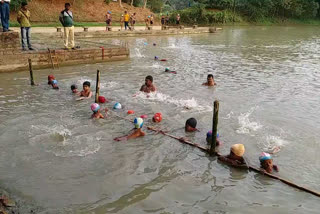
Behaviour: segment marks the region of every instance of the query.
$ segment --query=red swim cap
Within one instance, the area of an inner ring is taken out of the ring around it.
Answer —
[[[98,102],[101,103],[105,103],[107,101],[105,97],[103,96],[99,96],[98,98]]]
[[[50,81],[56,78],[52,75],[48,75],[48,81]]]
[[[162,114],[160,113],[156,113],[153,117],[153,121],[156,122],[161,122],[162,120]]]
[[[134,114],[134,111],[132,110],[128,110],[128,112],[126,113],[130,114]]]

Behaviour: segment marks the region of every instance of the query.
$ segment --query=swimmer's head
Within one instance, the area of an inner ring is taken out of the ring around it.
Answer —
[[[212,135],[212,131],[210,131],[212,130],[208,131],[206,137],[207,135],[206,139],[207,143],[211,143]],[[219,137],[219,133],[217,133],[217,140]]]
[[[150,87],[151,86],[152,86],[153,81],[153,77],[150,75],[145,78],[145,82],[146,86]]]
[[[98,98],[98,102],[101,103],[105,103],[106,102],[106,98],[103,96],[99,96]]]
[[[57,82],[59,81],[55,80],[50,81],[52,82],[52,85],[57,85],[59,83]]]
[[[162,114],[160,113],[156,113],[153,117],[153,122],[154,122],[158,123],[162,121]]]
[[[99,111],[100,107],[100,105],[96,103],[92,103],[94,104],[91,104],[91,110],[95,113]]]
[[[160,58],[157,56],[155,56],[154,59],[157,60]]]
[[[122,107],[122,105],[118,102],[114,104],[113,108],[116,109],[121,109]]]
[[[231,146],[230,152],[239,157],[242,157],[243,156],[245,152],[245,148],[243,144],[235,144]]]
[[[261,166],[261,168],[265,169],[268,173],[271,173],[273,170],[273,161],[272,156],[268,153],[262,152],[259,157],[260,162]]]
[[[106,12],[109,14],[111,14],[111,11]]]
[[[72,86],[71,84],[71,89],[73,93],[77,93],[77,85],[73,84]]]
[[[48,83],[49,85],[52,84],[52,80],[54,80],[56,78],[52,75],[48,75]]]
[[[197,130],[196,128],[197,124],[197,120],[194,118],[189,118],[186,122],[185,127],[185,131],[188,132],[193,132]]]
[[[144,122],[142,118],[138,117],[139,118],[135,118],[134,121],[135,128],[137,128],[138,129],[143,127]]]
[[[207,77],[207,82],[210,86],[210,84],[214,84],[214,78],[212,74],[209,74]]]
[[[169,72],[171,70],[169,68],[165,68],[165,72]]]
[[[89,89],[91,84],[90,83],[89,81],[85,81],[83,84],[83,90],[88,90]]]

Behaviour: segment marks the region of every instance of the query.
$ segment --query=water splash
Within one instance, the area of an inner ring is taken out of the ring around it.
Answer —
[[[172,104],[178,107],[178,108],[182,108],[186,110],[196,110],[200,112],[203,112],[212,111],[212,107],[208,106],[203,106],[198,104],[197,100],[193,97],[190,99],[181,99],[175,98],[165,94],[158,92],[146,94],[147,93],[138,92],[135,97],[138,98],[142,99],[146,101],[154,101],[161,102],[169,104]]]
[[[32,125],[29,134],[29,142],[32,146],[43,147],[45,152],[51,153],[58,157],[67,157],[78,156],[82,157],[96,153],[100,150],[100,145],[97,141],[101,140],[97,138],[95,139],[89,135],[82,135],[74,136],[70,130],[66,128],[62,125],[49,126],[39,125]]]
[[[248,134],[252,131],[256,131],[263,127],[262,125],[257,122],[252,121],[251,122],[249,118],[254,111],[255,111],[257,107],[252,107],[247,113],[241,114],[240,115],[238,118],[238,121],[240,126],[236,131],[237,133],[242,134]]]
[[[266,135],[266,141],[262,143],[261,148],[262,146],[262,151],[268,152],[271,153],[275,153],[279,151],[280,149],[281,148],[288,144],[289,142],[281,138],[283,137],[279,136],[268,135],[267,137]]]
[[[135,48],[134,50],[135,52],[134,57],[140,58],[144,58],[145,56],[141,54],[140,49],[139,48]]]

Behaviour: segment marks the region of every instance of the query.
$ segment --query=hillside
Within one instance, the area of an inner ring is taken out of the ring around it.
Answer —
[[[135,12],[137,13],[137,22],[143,22],[144,18],[153,13],[149,9],[145,9],[137,7],[132,7],[128,4],[122,3],[122,9],[119,4],[113,2],[108,5],[102,0],[70,0],[69,2],[72,4],[72,11],[74,15],[74,20],[77,22],[105,22],[105,14],[109,9],[112,13],[112,17],[114,22],[118,22],[122,13],[126,10],[131,14]],[[64,8],[64,4],[69,1],[64,0],[33,0],[29,2],[28,7],[31,13],[31,22],[39,22],[43,23],[48,22],[59,22],[58,18],[59,14]],[[16,19],[16,13],[12,12],[10,19],[14,22]]]

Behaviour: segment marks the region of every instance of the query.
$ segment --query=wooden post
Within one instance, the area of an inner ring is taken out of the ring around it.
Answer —
[[[32,64],[32,60],[30,58],[28,59],[29,67],[30,75],[31,85],[34,86],[35,85],[33,75]]]
[[[214,103],[213,117],[212,130],[212,135],[210,151],[210,155],[215,155],[216,151],[216,143],[217,131],[218,121],[219,105],[219,101],[215,100]]]
[[[100,88],[100,72],[101,71],[97,70],[96,85],[96,92],[95,99],[95,103],[98,103],[99,92]]]

